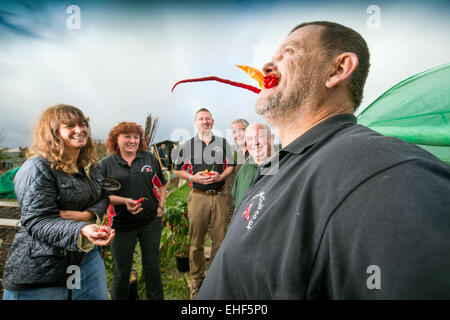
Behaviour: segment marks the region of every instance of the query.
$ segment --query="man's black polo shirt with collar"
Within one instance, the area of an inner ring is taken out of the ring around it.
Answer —
[[[207,169],[210,171],[215,171],[222,174],[227,166],[234,166],[234,155],[227,141],[223,138],[213,135],[208,145],[196,135],[196,136],[185,142],[175,158],[175,170],[184,170],[193,175],[201,171],[205,171]],[[195,183],[190,183],[190,186],[201,191],[214,190],[220,190],[224,185],[226,181],[222,181],[206,185]]]
[[[287,146],[259,169],[268,175],[259,175],[235,211],[225,239],[217,253],[199,293],[198,299],[369,299],[450,298],[450,237],[450,167],[422,149],[396,138],[386,137],[358,124],[352,114],[333,116],[318,124]]]
[[[147,151],[138,151],[135,158],[131,164],[131,168],[128,164],[119,154],[107,156],[100,161],[99,167],[104,177],[117,180],[121,185],[120,190],[110,193],[119,196],[136,200],[142,197],[149,198],[142,203],[143,211],[135,215],[131,214],[124,205],[115,205],[114,208],[117,215],[113,218],[113,228],[119,231],[129,231],[140,227],[152,221],[156,215],[157,208],[159,203],[159,197],[155,188],[165,185],[167,182],[162,172],[159,162],[153,154]]]

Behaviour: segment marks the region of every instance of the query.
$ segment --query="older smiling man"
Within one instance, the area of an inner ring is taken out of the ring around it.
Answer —
[[[235,207],[237,207],[256,177],[258,172],[258,168],[264,160],[265,161],[272,153],[272,143],[271,138],[272,135],[270,129],[267,125],[260,123],[252,123],[246,129],[244,138],[246,147],[250,155],[240,169],[236,176],[232,192]]]
[[[265,74],[275,74],[279,79],[279,84],[273,88],[261,91],[255,107],[279,133],[283,147],[278,156],[263,164],[262,169],[275,161],[279,162],[278,172],[273,175],[259,175],[237,208],[226,237],[199,292],[198,299],[418,299],[450,298],[450,239],[450,167],[425,151],[398,139],[383,136],[357,123],[352,112],[359,106],[369,67],[369,51],[363,38],[353,30],[335,23],[318,21],[299,25],[291,32],[273,56],[273,60],[264,67]]]

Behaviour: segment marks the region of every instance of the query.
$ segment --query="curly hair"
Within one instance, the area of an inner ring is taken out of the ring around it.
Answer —
[[[123,133],[134,133],[139,135],[139,145],[138,150],[143,151],[148,149],[147,144],[143,136],[144,134],[143,128],[135,122],[121,122],[114,127],[113,127],[109,133],[105,144],[107,149],[109,153],[114,154],[119,154],[120,152],[118,144],[118,136]]]
[[[59,170],[69,175],[73,175],[77,172],[79,167],[86,167],[96,162],[96,149],[91,137],[89,122],[89,118],[85,117],[81,110],[73,106],[64,104],[59,104],[48,108],[42,113],[41,117],[33,131],[33,143],[28,152],[27,157],[41,156],[49,161],[53,170]],[[86,145],[82,147],[76,164],[72,163],[65,151],[65,144],[59,133],[59,128],[61,124],[73,124],[86,125],[89,133]]]

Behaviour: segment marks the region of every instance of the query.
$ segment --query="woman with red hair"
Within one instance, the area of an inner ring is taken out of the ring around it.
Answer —
[[[116,232],[116,240],[110,245],[115,265],[111,292],[113,300],[121,300],[128,299],[129,290],[128,289],[134,250],[138,238],[141,249],[143,265],[143,272],[146,285],[147,299],[163,300],[163,290],[159,266],[159,249],[162,226],[162,218],[166,196],[167,185],[159,163],[155,156],[147,150],[147,146],[143,136],[143,128],[134,122],[120,122],[110,132],[106,142],[106,146],[111,155],[102,159],[99,166],[104,177],[117,180],[121,185],[121,189],[110,194],[110,199],[116,214],[114,218],[112,227]]]

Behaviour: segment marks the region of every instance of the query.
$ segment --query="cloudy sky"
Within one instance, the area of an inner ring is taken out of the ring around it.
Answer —
[[[234,65],[239,64],[260,68],[270,60],[275,50],[294,26],[303,22],[318,20],[334,21],[355,29],[366,39],[371,53],[371,67],[361,110],[385,91],[401,80],[430,68],[450,61],[450,4],[445,1],[334,1],[190,1],[188,5],[181,1],[106,1],[94,0],[76,1],[2,1],[0,3],[0,130],[3,135],[2,147],[27,146],[31,140],[31,130],[45,107],[61,103],[72,104],[83,110],[90,119],[94,138],[105,139],[110,129],[120,121],[134,121],[144,126],[147,113],[160,117],[155,142],[167,139],[179,140],[194,135],[193,114],[201,106],[211,110],[215,119],[216,133],[226,137],[232,142],[231,133],[227,130],[234,119],[245,118],[251,121],[265,121],[254,112],[254,103],[257,97],[254,93],[215,82],[209,82],[181,85],[171,94],[171,88],[177,80],[213,75],[254,85],[257,84]]]

